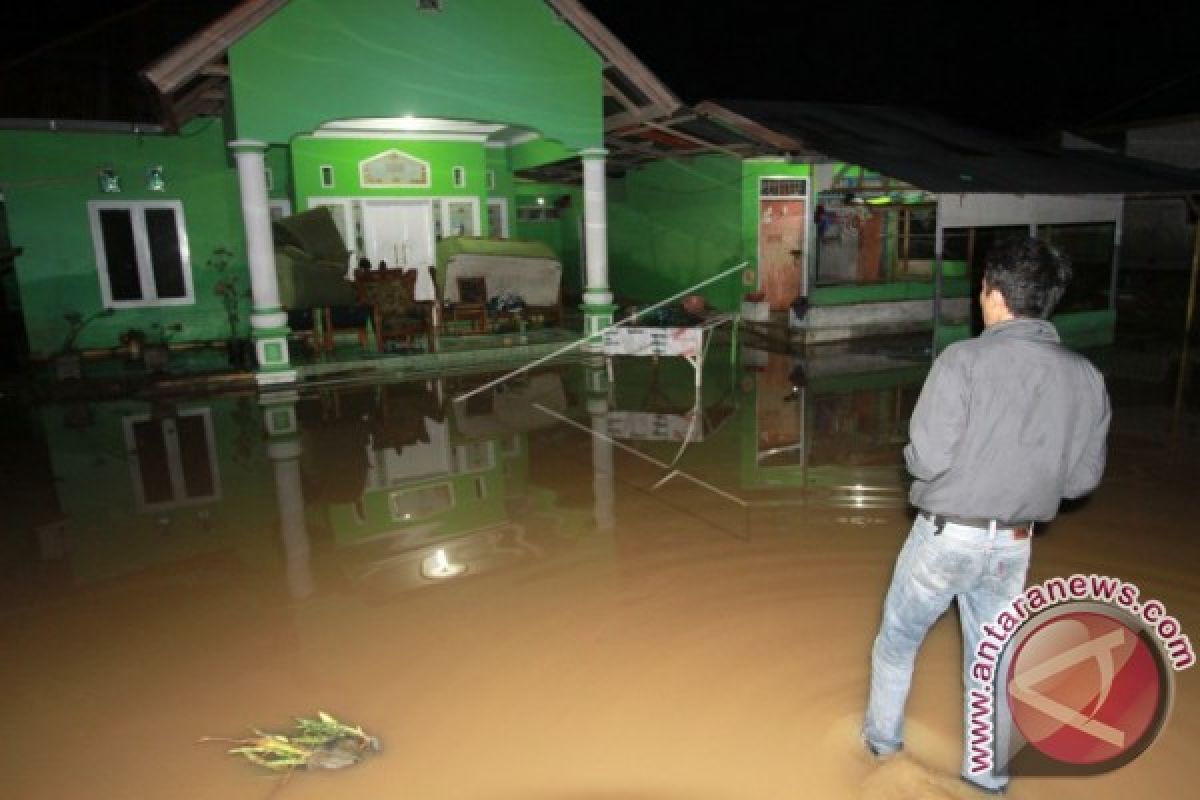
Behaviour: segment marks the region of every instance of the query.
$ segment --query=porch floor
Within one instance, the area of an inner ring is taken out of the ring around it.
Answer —
[[[429,352],[423,341],[411,348],[382,352],[362,348],[356,338],[346,338],[336,341],[334,351],[315,353],[295,342],[291,349],[291,361],[301,379],[326,378],[341,374],[359,374],[379,371],[413,373],[444,372],[462,368],[472,368],[484,364],[525,363],[552,354],[580,338],[581,332],[560,328],[546,328],[527,332],[523,337],[515,333],[482,334],[440,337],[437,352]],[[564,360],[579,356],[579,348],[574,348],[562,354]]]

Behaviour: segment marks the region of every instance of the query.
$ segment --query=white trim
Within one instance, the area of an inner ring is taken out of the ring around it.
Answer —
[[[173,500],[153,503],[146,502],[145,487],[137,452],[134,424],[152,419],[151,414],[137,414],[125,416],[122,421],[136,505],[139,511],[163,510],[217,501],[221,499],[221,481],[213,428],[211,410],[208,406],[179,410],[175,414],[176,418],[198,416],[202,418],[213,494],[191,497],[184,496],[186,488],[182,465],[183,457],[179,447],[178,430],[167,430],[166,425],[170,418],[160,420],[160,427],[166,452],[168,470]]]
[[[496,170],[493,168],[487,168],[485,171],[485,186],[488,191],[494,191],[496,187]]]
[[[1113,222],[1121,217],[1124,196],[1117,194],[1061,195],[965,194],[939,194],[936,199],[938,216],[945,228],[956,228],[1013,225],[1029,225],[1033,231],[1037,225]]]
[[[369,117],[332,121],[323,124],[316,133],[348,132],[355,133],[385,132],[410,134],[435,133],[490,135],[511,128],[507,124],[495,122],[492,123],[431,117],[399,116],[395,117]]]
[[[763,198],[776,199],[803,199],[807,201],[811,182],[808,176],[762,175],[758,179],[758,196],[761,200]],[[805,186],[805,192],[801,194],[777,195],[763,195],[763,185],[765,181],[787,181],[792,182],[799,181],[803,181]]]
[[[490,140],[487,146],[500,148],[507,147],[511,147],[526,143],[533,140],[542,138],[542,134],[532,131],[528,131],[505,140]]]
[[[479,198],[475,196],[456,196],[454,197],[443,197],[435,198],[439,203],[441,229],[443,238],[449,235],[458,235],[447,233],[446,227],[450,217],[449,210],[449,203],[468,203],[471,207],[471,214],[473,222],[473,229],[461,235],[470,236],[481,236],[482,224],[480,217],[480,209]]]
[[[288,316],[286,311],[262,313],[251,311],[251,318],[254,328],[279,328],[285,326],[287,323]]]
[[[278,210],[281,212],[280,217],[290,216],[292,212],[291,201],[287,198],[271,198],[268,202],[269,209],[272,211]]]
[[[264,167],[265,184],[268,192],[274,189],[273,169],[269,166]]]
[[[496,207],[501,210],[501,229],[499,232],[491,230],[489,223],[488,235],[492,238],[500,238],[507,239],[511,237],[511,233],[509,217],[509,203],[507,198],[499,197],[501,198],[488,198],[487,205],[489,209]]]
[[[114,201],[88,201],[88,212],[103,305],[107,308],[126,308],[189,305],[194,304],[194,290],[189,247],[181,200]],[[103,210],[121,210],[129,212],[137,262],[140,298],[136,300],[113,300],[109,273],[99,212]],[[145,210],[170,209],[174,215],[185,295],[177,298],[158,298],[149,243],[145,225]]]
[[[467,177],[466,168],[460,165],[452,166],[452,186],[455,188],[465,188],[467,183]]]
[[[312,138],[332,139],[364,139],[390,141],[447,141],[483,143],[488,141],[487,136],[482,134],[430,133],[397,132],[391,131],[359,131],[319,130],[311,134]]]
[[[322,188],[335,188],[336,184],[336,172],[333,166],[328,164],[319,165],[319,183]],[[328,175],[328,180],[326,179]]]

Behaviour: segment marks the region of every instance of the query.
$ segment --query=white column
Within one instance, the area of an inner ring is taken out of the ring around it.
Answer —
[[[583,171],[584,213],[587,286],[585,288],[584,303],[588,305],[611,303],[613,298],[608,281],[606,182],[605,161],[607,150],[600,148],[582,150]]]
[[[611,325],[613,321],[613,296],[609,285],[607,235],[606,181],[605,160],[608,151],[601,148],[585,149],[580,153],[583,163],[584,216],[586,279],[582,309],[584,313],[585,334],[590,336]],[[598,339],[586,345],[584,349],[591,352],[602,350],[601,343]]]
[[[587,366],[587,382],[588,388],[586,407],[591,418],[592,438],[593,492],[593,511],[596,528],[602,531],[614,530],[615,524],[615,504],[613,446],[608,430],[608,392],[607,371],[602,363]]]
[[[265,142],[238,139],[228,144],[234,153],[237,166],[252,296],[251,326],[258,368],[257,379],[260,384],[290,383],[296,380],[296,371],[291,368],[287,344],[287,318],[280,301],[265,175]]]

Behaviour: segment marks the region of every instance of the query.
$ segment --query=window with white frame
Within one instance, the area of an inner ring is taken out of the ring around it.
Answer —
[[[96,201],[89,203],[89,214],[102,296],[106,307],[127,307],[190,304],[194,302],[190,258],[181,202],[176,201],[116,202]]]

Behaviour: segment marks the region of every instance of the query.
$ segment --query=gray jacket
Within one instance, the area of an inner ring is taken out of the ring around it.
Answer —
[[[910,444],[904,449],[908,469],[914,477],[909,499],[915,507],[935,513],[1009,521],[1048,520],[1054,518],[1062,498],[1077,498],[1098,485],[1105,465],[1105,442],[1110,419],[1109,401],[1102,376],[1090,362],[1062,346],[1054,326],[1049,321],[1021,318],[992,325],[977,338],[950,345],[933,363],[910,421]]]

